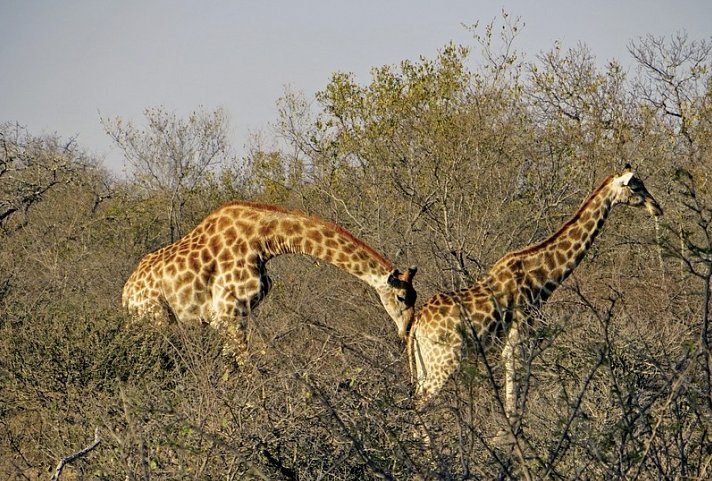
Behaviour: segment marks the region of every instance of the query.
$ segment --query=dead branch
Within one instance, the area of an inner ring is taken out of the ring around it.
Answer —
[[[58,481],[60,477],[65,466],[79,458],[83,457],[96,448],[97,448],[101,441],[99,434],[99,430],[98,426],[95,430],[95,434],[94,441],[88,446],[74,453],[69,455],[62,458],[56,467],[54,475],[50,479],[50,481]]]

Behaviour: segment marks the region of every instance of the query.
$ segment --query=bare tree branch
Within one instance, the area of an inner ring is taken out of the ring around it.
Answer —
[[[95,431],[94,441],[83,449],[64,457],[60,460],[50,481],[58,481],[66,465],[76,460],[85,456],[98,447],[101,442],[98,426]]]

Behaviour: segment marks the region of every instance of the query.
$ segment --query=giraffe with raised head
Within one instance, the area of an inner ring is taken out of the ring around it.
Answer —
[[[503,346],[502,353],[505,375],[505,410],[510,419],[516,419],[517,400],[515,383],[516,347],[519,341],[520,330],[532,321],[532,315],[579,264],[603,226],[612,208],[618,204],[644,207],[654,216],[662,215],[662,209],[627,164],[623,174],[608,176],[583,203],[575,214],[555,233],[539,243],[504,255],[481,280],[469,287],[452,293],[438,294],[430,298],[419,310],[409,333],[408,355],[417,405],[421,406],[436,395],[459,367],[469,348],[480,346],[482,353],[496,346]]]
[[[275,256],[291,253],[317,257],[355,276],[374,288],[387,312],[394,321],[400,338],[405,339],[407,326],[412,323],[416,295],[412,282],[417,269],[413,266],[402,272],[397,269],[381,254],[340,226],[312,216],[271,205],[245,202],[234,202],[223,206],[211,213],[189,233],[174,243],[146,255],[125,283],[122,294],[122,303],[133,317],[149,316],[158,321],[172,319],[184,322],[200,322],[211,325],[227,335],[225,353],[241,357],[246,349],[246,322],[249,314],[269,292],[272,283],[264,266]]]

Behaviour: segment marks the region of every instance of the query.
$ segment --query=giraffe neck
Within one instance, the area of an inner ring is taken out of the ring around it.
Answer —
[[[300,254],[314,257],[329,263],[358,278],[374,287],[380,285],[377,281],[381,280],[392,270],[392,266],[378,253],[343,229],[326,223],[317,223],[311,222],[306,228],[306,232],[297,236],[291,236],[276,234],[263,239],[265,256],[265,260],[283,254]]]
[[[373,287],[380,287],[394,267],[381,254],[340,226],[298,212],[294,212],[271,206],[250,205],[249,208],[257,211],[255,226],[251,229],[255,234],[251,246],[259,251],[263,262],[283,254],[301,254],[321,259],[360,279]],[[247,228],[240,218],[235,221],[237,231],[243,231]]]
[[[515,284],[524,301],[537,304],[545,301],[558,286],[568,277],[581,261],[602,228],[614,204],[611,183],[613,178],[609,177],[587,198],[571,219],[567,222],[554,234],[545,240],[535,245],[504,256],[490,271],[495,280],[501,276],[500,272],[507,269],[512,270]]]

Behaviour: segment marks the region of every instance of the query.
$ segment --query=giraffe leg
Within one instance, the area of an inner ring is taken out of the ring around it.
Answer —
[[[518,410],[517,361],[520,334],[516,321],[509,330],[502,353],[502,360],[504,367],[504,408],[508,426],[501,429],[494,436],[493,441],[495,444],[503,446],[510,446],[514,444],[520,425],[520,414]]]
[[[224,334],[226,338],[223,353],[226,358],[234,361],[238,367],[244,365],[248,358],[247,323],[252,311],[267,294],[271,283],[262,265],[258,270],[259,274],[258,281],[250,280],[239,283],[215,283],[213,294],[213,305],[214,317],[210,324]]]
[[[247,325],[247,316],[241,316],[227,319],[221,322],[221,332],[223,332],[226,338],[222,351],[224,358],[230,362],[234,362],[236,366],[241,366],[245,364],[247,358],[248,350],[247,335],[246,331]]]
[[[237,366],[243,365],[247,357],[247,338],[246,331],[249,312],[249,303],[237,298],[234,286],[225,286],[217,284],[214,289],[212,314],[209,324],[225,337],[222,353],[226,361]]]
[[[520,327],[516,321],[509,331],[502,353],[502,357],[505,370],[505,413],[512,426],[516,428],[518,425],[521,413],[519,411],[519,394],[517,374],[518,374],[520,339]]]

